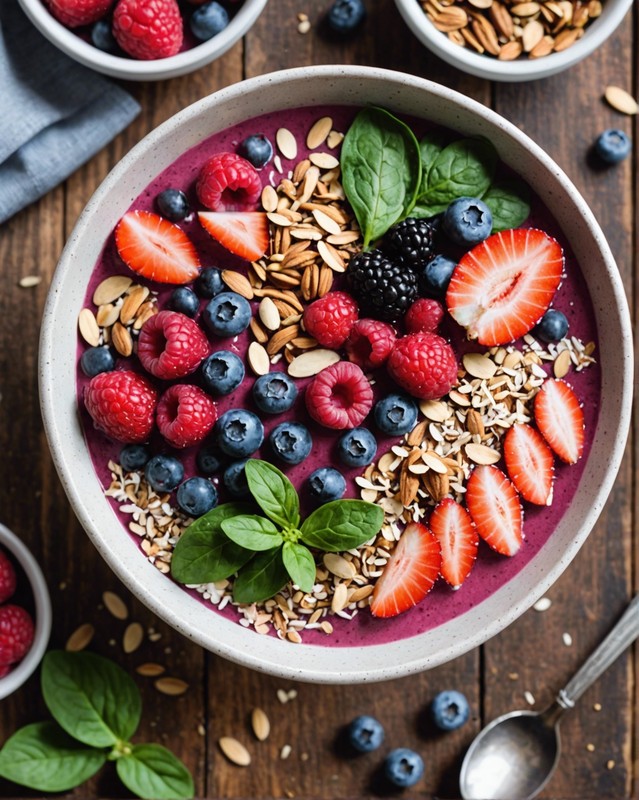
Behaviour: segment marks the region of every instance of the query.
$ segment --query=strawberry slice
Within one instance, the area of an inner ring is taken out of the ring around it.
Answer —
[[[441,573],[443,577],[451,587],[456,588],[460,586],[468,576],[476,559],[478,546],[478,538],[471,518],[468,511],[451,498],[445,498],[436,506],[431,515],[429,523],[432,532],[439,542],[441,550]]]
[[[467,329],[468,339],[477,339],[481,345],[492,346],[511,342],[530,331],[547,310],[560,283],[564,264],[563,251],[558,242],[539,229],[514,229],[500,232],[491,236],[464,255],[454,270],[446,295],[448,310],[457,322]]]
[[[123,261],[130,269],[148,279],[162,283],[175,284],[183,284],[191,282],[199,275],[200,262],[195,247],[187,235],[181,228],[156,214],[148,211],[129,211],[122,217],[115,230],[115,239],[118,252]]]
[[[269,235],[268,220],[266,214],[261,212],[199,212],[198,217],[201,224],[207,232],[230,252],[250,261],[255,261],[265,254],[269,244]]]
[[[563,380],[548,379],[543,385],[534,400],[534,414],[536,423],[543,437],[551,448],[562,461],[571,464],[576,463],[583,454],[584,444],[584,415],[578,399],[572,388]]]
[[[541,505],[551,505],[554,474],[554,459],[553,454],[541,435],[531,426],[524,424],[516,424],[509,430],[504,439],[503,449],[507,473],[517,490],[524,499],[534,504]]]
[[[466,503],[478,534],[489,546],[501,554],[511,556],[516,554],[523,541],[522,527],[523,523],[523,513],[517,492],[504,473],[495,466],[478,466],[473,470],[467,484]]]
[[[410,523],[406,527],[395,549],[375,587],[370,608],[373,616],[385,618],[395,616],[409,609],[422,600],[430,590],[438,576],[441,563],[440,547],[436,538],[426,526],[420,523]]]

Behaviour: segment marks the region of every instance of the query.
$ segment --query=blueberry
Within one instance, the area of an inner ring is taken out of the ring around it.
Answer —
[[[348,735],[350,744],[358,751],[363,753],[370,752],[378,748],[384,740],[384,730],[381,724],[375,718],[366,715],[362,715],[355,718],[348,727]]]
[[[273,372],[259,377],[253,385],[253,395],[255,403],[262,412],[270,414],[277,414],[282,413],[290,409],[296,400],[298,393],[297,387],[293,380],[284,372]]]
[[[457,265],[456,262],[442,255],[437,255],[423,267],[418,277],[419,289],[421,295],[435,298],[442,298],[445,294],[452,276],[454,270]]]
[[[306,426],[300,423],[290,422],[284,422],[274,428],[269,437],[270,444],[276,456],[286,463],[292,465],[298,464],[308,457],[312,448],[312,438]]]
[[[201,365],[202,380],[206,390],[213,395],[219,396],[228,394],[235,390],[243,381],[245,374],[245,370],[242,360],[235,354],[229,351],[220,350],[207,357]]]
[[[618,163],[625,159],[630,154],[632,147],[632,143],[630,137],[623,131],[616,129],[609,129],[600,134],[596,141],[594,146],[595,152],[601,160],[610,165]]]
[[[394,785],[401,788],[410,787],[417,783],[422,776],[424,771],[424,764],[420,755],[413,751],[407,748],[398,748],[391,751],[386,758],[384,764],[384,773],[387,779]]]
[[[366,16],[366,11],[363,0],[336,0],[329,10],[327,18],[329,27],[335,32],[341,34],[347,34],[353,32],[364,20]]]
[[[152,457],[147,463],[145,467],[145,478],[154,490],[158,492],[169,492],[173,490],[180,484],[184,477],[184,468],[181,462],[177,459],[173,457],[161,454]]]
[[[348,431],[343,434],[338,441],[338,454],[343,463],[351,467],[366,466],[372,462],[377,452],[377,443],[375,437],[368,429],[360,427]]]
[[[91,29],[91,42],[96,48],[104,52],[111,53],[116,53],[118,50],[117,42],[113,36],[111,22],[107,19],[103,19],[96,22]]]
[[[220,449],[217,443],[208,443],[200,448],[196,456],[196,463],[199,471],[207,475],[212,475],[219,472],[227,459]]]
[[[187,217],[191,211],[189,202],[185,194],[180,190],[173,188],[168,188],[158,194],[155,200],[158,210],[162,216],[174,222],[180,221]]]
[[[214,297],[206,306],[202,315],[205,325],[217,336],[228,338],[239,334],[247,328],[252,316],[250,304],[246,299],[237,293],[225,291]]]
[[[342,498],[346,490],[346,481],[342,474],[336,469],[329,467],[316,469],[309,477],[308,482],[309,494],[313,500],[319,503],[325,503]]]
[[[449,731],[457,729],[467,722],[469,718],[469,706],[466,698],[461,692],[454,690],[446,690],[437,694],[431,703],[430,710],[431,717],[435,725],[442,730]]]
[[[569,325],[567,318],[561,311],[550,308],[543,316],[533,331],[533,334],[546,343],[557,342],[565,337],[567,333]]]
[[[226,488],[231,495],[236,498],[248,497],[250,493],[245,473],[245,466],[248,460],[244,460],[234,462],[227,467],[223,474],[223,482]]]
[[[213,298],[225,289],[225,285],[221,277],[221,270],[214,267],[209,267],[202,270],[195,282],[194,287],[198,296],[205,298]]]
[[[216,487],[209,480],[199,477],[192,477],[180,484],[177,490],[176,496],[177,502],[181,509],[190,516],[195,518],[200,517],[205,514],[216,506],[218,501],[218,495]]]
[[[468,197],[460,197],[450,203],[443,216],[443,231],[450,240],[456,244],[464,247],[476,245],[485,240],[490,234],[492,230],[492,213],[486,204],[479,199]]]
[[[217,421],[214,429],[220,449],[226,454],[234,458],[245,458],[251,455],[261,446],[264,436],[264,428],[258,416],[251,412],[243,409],[231,409],[223,414]]]
[[[414,400],[408,396],[397,394],[390,394],[377,402],[374,408],[374,418],[378,428],[387,435],[395,436],[404,434],[412,430],[415,425],[418,414],[418,407]]]
[[[135,471],[143,469],[149,460],[151,455],[147,447],[140,444],[130,444],[123,447],[120,453],[120,463],[124,470],[129,471]]]
[[[173,290],[170,296],[167,304],[170,309],[183,314],[191,318],[195,317],[199,309],[199,299],[195,293],[190,289],[184,286],[180,286]]]
[[[115,368],[115,359],[108,346],[99,346],[88,348],[82,355],[80,361],[81,368],[85,375],[89,377],[93,377],[98,374],[111,371]]]
[[[255,168],[260,169],[270,162],[273,156],[273,147],[269,139],[263,134],[253,134],[244,139],[238,146],[237,150],[238,154],[250,162]]]
[[[191,31],[196,38],[202,41],[208,40],[219,33],[226,28],[229,22],[229,15],[225,8],[214,0],[201,5],[192,15],[190,21]]]

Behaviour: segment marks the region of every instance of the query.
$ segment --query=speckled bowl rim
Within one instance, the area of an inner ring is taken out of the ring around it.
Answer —
[[[264,9],[269,0],[246,0],[224,30],[209,40],[169,58],[146,61],[126,58],[104,52],[81,39],[55,19],[41,0],[18,0],[23,10],[31,21],[46,38],[66,54],[80,63],[103,74],[120,79],[144,81],[169,79],[190,73],[220,57],[248,32]]]
[[[630,422],[632,390],[632,334],[625,292],[612,255],[592,212],[560,168],[521,131],[486,107],[446,88],[414,76],[368,67],[323,66],[288,70],[255,78],[225,89],[190,106],[149,134],[112,170],[86,206],[64,250],[47,298],[42,328],[40,355],[40,397],[45,427],[56,467],[77,517],[104,558],[127,587],[158,616],[196,643],[239,664],[282,677],[320,683],[360,683],[400,677],[442,664],[483,643],[513,621],[547,591],[579,550],[601,511],[618,471]],[[584,265],[598,323],[608,328],[600,337],[600,357],[611,369],[602,387],[602,410],[587,467],[575,496],[548,543],[517,575],[475,608],[432,630],[390,644],[333,648],[309,644],[297,645],[269,636],[261,636],[212,611],[151,566],[123,530],[100,487],[84,442],[76,410],[75,381],[77,339],[76,322],[90,272],[103,243],[94,236],[97,229],[108,234],[139,192],[181,152],[217,130],[267,111],[327,103],[360,105],[375,101],[400,113],[420,115],[468,134],[490,136],[506,164],[518,168],[538,191],[543,177],[545,200],[561,227],[570,229],[569,243]]]

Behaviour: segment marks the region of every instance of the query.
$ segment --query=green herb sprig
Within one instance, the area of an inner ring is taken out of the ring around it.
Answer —
[[[244,604],[263,601],[275,595],[290,579],[304,592],[312,591],[316,573],[315,560],[310,548],[327,552],[337,552],[360,546],[378,532],[383,522],[383,511],[378,505],[359,500],[336,500],[321,506],[301,522],[299,497],[293,485],[281,471],[266,461],[249,460],[244,468],[250,493],[265,516],[253,513],[250,504],[232,503],[219,506],[192,523],[181,536],[174,550],[171,563],[171,574],[178,582],[193,585],[218,581],[237,574],[233,587],[233,597],[236,602]]]

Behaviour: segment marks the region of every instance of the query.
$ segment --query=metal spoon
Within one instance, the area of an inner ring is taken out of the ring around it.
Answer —
[[[623,615],[608,635],[556,697],[555,701],[542,712],[516,711],[497,718],[480,732],[472,743],[463,761],[460,777],[460,789],[463,800],[532,800],[546,785],[553,773],[559,759],[560,749],[559,722],[564,712],[572,707],[583,693],[621,654],[639,635],[639,594],[631,601]]]

